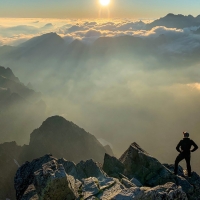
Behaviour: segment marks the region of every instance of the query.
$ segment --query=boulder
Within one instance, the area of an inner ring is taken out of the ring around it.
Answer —
[[[189,194],[192,194],[194,191],[194,187],[184,178],[180,176],[177,176],[177,180],[176,178],[177,182],[177,185],[181,186],[183,190],[184,191]]]
[[[194,189],[193,193],[190,193],[188,197],[190,198],[188,199],[195,200],[199,200],[200,198],[200,177],[196,172],[192,172],[192,174],[191,178],[186,176],[186,172],[187,174],[186,170],[182,171],[184,172],[185,178],[194,188]]]
[[[22,200],[28,200],[26,199],[33,200],[39,200],[39,198],[36,191],[35,187],[32,183],[31,186],[30,184],[24,193],[21,199]]]
[[[14,184],[16,192],[16,198],[17,200],[21,199],[24,194],[24,193],[31,184],[33,184],[34,176],[34,172],[35,172],[42,168],[42,165],[56,159],[55,158],[51,156],[53,155],[48,154],[50,155],[46,155],[38,159],[36,159],[31,162],[27,162],[18,169],[15,176],[14,180]]]
[[[15,189],[16,187],[17,200],[81,200],[94,200],[98,199],[105,200],[156,200],[200,200],[200,177],[194,171],[191,178],[186,177],[184,169],[180,168],[180,175],[176,176],[169,170],[173,170],[173,165],[163,165],[143,150],[134,142],[119,160],[106,154],[105,157],[105,162],[103,166],[99,163],[92,160],[82,161],[77,164],[63,159],[58,159],[48,155],[42,157],[26,163],[18,169],[15,179]],[[118,179],[109,175],[118,174]],[[105,173],[103,169],[107,170],[108,175]],[[169,182],[168,180],[173,180],[173,182]]]
[[[79,193],[76,193],[75,188],[71,187],[73,186],[75,181],[73,180],[74,178],[67,175],[63,166],[63,165],[59,164],[54,160],[44,164],[41,169],[35,172],[34,175],[34,183],[39,199],[48,200],[48,199],[57,200],[73,200],[77,198],[79,196],[75,196]]]
[[[132,183],[138,187],[142,187],[142,185],[137,179],[133,178],[130,180],[131,182]]]
[[[103,180],[105,179],[107,175],[106,174],[100,167],[98,163],[93,161],[91,158],[90,160],[84,161],[79,162],[76,166],[77,171],[78,175],[78,179],[80,180],[84,178],[95,177],[99,179],[99,180]]]
[[[98,184],[98,179],[94,177],[89,177],[91,178],[84,179],[83,183],[82,192],[83,194],[83,198],[86,199],[99,193],[100,189],[99,185]]]
[[[123,173],[124,173],[124,175],[131,179],[133,177],[137,179],[144,185],[152,187],[155,186],[164,184],[168,182],[171,182],[176,183],[176,176],[156,159],[150,155],[145,151],[138,145],[139,144],[134,143],[130,145],[130,146],[121,157],[119,160],[124,165],[125,169]]]
[[[105,154],[104,158],[103,169],[108,175],[113,177],[118,178],[120,179],[121,177],[120,173],[121,174],[123,174],[124,170],[124,166],[123,163],[122,163],[116,158],[107,154]]]
[[[166,183],[165,185],[159,186],[152,188],[145,187],[139,188],[136,187],[123,189],[120,193],[113,197],[112,200],[133,200],[131,199],[138,200],[186,200],[188,199],[186,194],[182,191],[181,187],[177,187],[174,183]]]
[[[122,178],[121,181],[122,183],[126,188],[137,187],[136,185],[127,179],[126,178]]]

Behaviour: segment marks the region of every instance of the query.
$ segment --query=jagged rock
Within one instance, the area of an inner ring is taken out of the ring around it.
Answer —
[[[198,186],[198,181],[200,181],[200,177],[199,179],[198,174],[195,179],[196,181],[197,179],[197,182],[193,181],[192,182],[192,178],[188,178],[186,173],[180,165],[178,168],[178,175],[176,177],[176,184],[181,186],[184,192],[185,192],[189,195],[192,196],[190,195],[194,196],[194,192],[196,196],[197,192],[195,192],[200,190],[200,186],[199,188]],[[173,172],[174,170],[174,164],[164,164],[167,168]],[[195,178],[194,172],[192,173]]]
[[[105,154],[104,159],[103,170],[110,176],[117,178],[121,178],[121,175],[119,174],[123,174],[124,170],[124,165],[116,158],[107,154]]]
[[[123,171],[118,172],[118,168],[114,169],[121,177],[119,179],[108,176],[103,170],[101,165],[91,159],[86,161],[82,161],[78,164],[62,159],[57,159],[49,155],[44,156],[29,163],[25,163],[17,172],[15,179],[15,185],[17,196],[17,200],[68,200],[72,199],[81,200],[93,200],[97,199],[106,200],[168,200],[200,200],[200,178],[194,171],[191,178],[173,175],[165,166],[161,164],[154,158],[142,150],[137,144],[133,144],[123,155],[120,162],[112,156],[110,160],[112,165],[109,165],[108,159],[105,159],[109,167],[116,163],[123,167]],[[149,172],[150,176],[144,173],[144,177],[141,178],[141,169],[152,170],[154,176]],[[172,177],[173,182],[167,182],[164,184],[159,184],[170,179]],[[143,181],[144,187],[140,182],[141,179]],[[181,171],[181,175],[185,173],[185,171]],[[171,165],[167,166],[172,169]],[[110,158],[107,154],[106,158]]]
[[[46,155],[38,159],[33,160],[30,164],[30,162],[27,162],[18,169],[15,176],[14,180],[14,184],[16,192],[16,196],[17,200],[21,199],[25,192],[29,186],[29,185],[33,184],[34,176],[34,172],[35,172],[42,168],[42,165],[56,159],[51,156],[52,155]]]
[[[177,176],[177,185],[181,186],[184,192],[189,193],[190,194],[194,192],[194,187],[184,178],[180,176]]]
[[[174,164],[162,164],[172,172],[174,172]],[[177,174],[182,177],[184,177],[184,174],[183,169],[179,164],[178,169],[178,173]]]
[[[187,177],[186,174],[186,170],[183,171],[185,175],[185,179],[194,187],[194,189],[193,193],[189,194],[189,199],[194,200],[199,200],[200,198],[200,177],[196,172],[192,172],[192,174],[191,178]]]
[[[77,172],[76,166],[74,162],[68,161],[66,159],[62,158],[63,159],[59,159],[58,162],[58,163],[63,165],[64,168],[66,173],[69,175],[73,176],[74,178],[78,179],[79,176]]]
[[[146,190],[146,188],[144,188],[144,193],[138,200],[157,200],[165,200],[163,199],[170,200],[186,200],[188,199],[186,194],[185,193],[181,188],[181,187],[176,186],[174,183],[167,183],[164,185],[160,186],[160,185],[153,188],[150,188]]]
[[[21,199],[22,200],[28,200],[26,199],[33,200],[39,200],[39,198],[36,191],[35,186],[32,184],[30,185],[29,186],[24,193],[24,194]]]
[[[133,178],[130,180],[130,181],[138,187],[142,187],[142,185],[137,179]]]
[[[120,161],[124,166],[125,167],[124,174],[126,176],[129,178],[133,178],[133,177],[139,180],[143,185],[150,186],[162,185],[168,182],[176,182],[175,177],[176,176],[172,174],[170,170],[169,170],[161,164],[158,160],[151,156],[141,148],[138,144],[134,143],[133,143],[123,155],[121,156]]]
[[[137,186],[127,179],[123,178],[121,180],[122,183],[126,188],[137,187]]]
[[[115,179],[115,183],[111,186],[113,187],[108,188],[98,195],[97,194],[97,198],[103,200],[107,200],[111,199],[119,193],[124,189],[125,189],[125,186],[123,184],[122,185],[118,179]]]
[[[82,161],[76,165],[76,167],[78,175],[78,179],[80,180],[84,178],[94,177],[98,178],[98,179],[103,181],[106,177],[106,175],[104,171],[98,166],[98,163],[97,163],[92,160],[88,160],[86,161]]]
[[[36,188],[37,193],[40,199],[46,200],[50,199],[55,200],[71,200],[76,199],[76,192],[74,188],[72,188],[73,182],[74,182],[73,177],[69,177],[66,173],[63,166],[59,164],[54,160],[51,161],[43,165],[42,168],[34,173],[34,184]]]
[[[143,192],[139,189],[141,188],[133,187],[131,188],[126,188],[120,191],[121,192],[117,194],[117,195],[112,198],[112,200],[131,200],[137,198],[135,197],[139,195]]]
[[[100,188],[98,184],[98,179],[94,177],[89,177],[91,178],[84,179],[83,184],[82,190],[83,194],[83,198],[86,199],[99,193],[100,189]]]
[[[182,191],[181,187],[177,187],[174,183],[166,183],[165,185],[159,186],[152,188],[137,188],[137,187],[125,189],[123,190],[118,194],[114,197],[113,196],[112,200],[133,200],[131,199],[138,200],[187,200],[187,195]]]

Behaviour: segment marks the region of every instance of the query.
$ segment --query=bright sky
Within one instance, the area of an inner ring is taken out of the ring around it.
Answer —
[[[99,16],[100,9],[110,13],[110,17],[116,17],[143,18],[155,18],[163,16],[169,13],[180,14],[186,15],[191,14],[195,16],[200,14],[200,0],[136,0],[111,0],[110,5],[106,8],[101,8],[98,0],[0,0],[0,17],[25,17],[58,18],[95,18]]]

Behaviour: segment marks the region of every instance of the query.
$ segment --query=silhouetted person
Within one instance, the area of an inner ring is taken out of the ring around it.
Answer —
[[[177,151],[181,153],[177,156],[177,157],[175,161],[175,165],[174,174],[177,175],[178,170],[178,166],[179,162],[183,160],[184,159],[186,160],[188,175],[188,177],[191,177],[191,164],[190,166],[191,152],[197,151],[198,147],[195,143],[194,141],[189,138],[189,133],[187,132],[183,132],[184,137],[183,140],[181,140],[178,144],[176,148]],[[194,148],[191,150],[192,145]]]

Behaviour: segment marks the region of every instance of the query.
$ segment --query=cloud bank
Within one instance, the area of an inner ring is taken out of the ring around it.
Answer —
[[[66,20],[32,19],[24,19],[16,20],[2,19],[0,26],[0,45],[12,45],[16,46],[33,37],[41,35],[50,32],[55,32],[65,39],[67,43],[69,43],[76,39],[83,41],[85,43],[90,44],[100,37],[114,37],[126,35],[144,38],[148,38],[153,39],[158,38],[162,36],[166,37],[168,41],[168,45],[162,46],[162,40],[160,44],[163,51],[176,52],[191,51],[196,48],[200,45],[200,35],[193,33],[200,27],[194,27],[181,29],[171,28],[167,28],[163,26],[159,26],[155,27],[150,30],[146,30],[146,22],[140,21],[133,21],[126,19],[127,20],[118,19],[109,21],[95,20]]]

